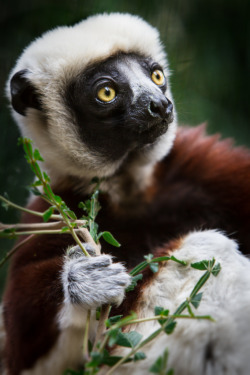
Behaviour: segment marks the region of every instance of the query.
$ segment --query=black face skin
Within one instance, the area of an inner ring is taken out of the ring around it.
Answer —
[[[66,104],[76,117],[82,139],[90,148],[99,152],[112,161],[119,159],[128,152],[152,143],[156,141],[158,137],[166,132],[169,124],[173,121],[173,104],[165,97],[166,85],[166,80],[155,90],[155,84],[151,78],[152,72],[157,69],[162,71],[161,67],[148,58],[144,58],[134,54],[123,54],[121,53],[102,62],[90,67],[69,84],[65,92]],[[132,60],[138,62],[150,83],[152,82],[152,96],[148,89],[143,91],[133,101],[134,95],[133,90],[123,68],[125,64],[129,64]],[[98,93],[101,88],[105,91],[105,86],[115,90],[116,95],[112,101],[104,102],[98,98]]]

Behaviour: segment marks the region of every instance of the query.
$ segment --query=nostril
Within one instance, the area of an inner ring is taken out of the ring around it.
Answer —
[[[156,117],[164,118],[168,117],[171,113],[173,109],[173,106],[171,102],[165,97],[160,99],[156,98],[152,99],[150,103],[149,110],[151,116]]]
[[[167,111],[167,115],[170,115],[172,113],[173,109],[173,105],[171,101],[169,100],[168,99]]]

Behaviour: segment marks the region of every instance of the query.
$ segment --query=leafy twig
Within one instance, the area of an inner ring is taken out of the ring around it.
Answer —
[[[101,338],[105,333],[106,327],[106,321],[108,318],[110,310],[110,305],[104,305],[100,307],[102,308],[101,309],[99,323],[97,329],[97,331],[94,344],[93,347],[93,351],[95,351],[97,347],[97,344]],[[104,344],[103,347],[104,349]]]
[[[211,261],[204,261],[208,263],[207,270],[204,275],[200,278],[194,287],[188,299],[181,304],[174,313],[172,317],[168,315],[168,310],[164,310],[163,308],[157,308],[162,310],[162,317],[166,320],[163,323],[160,318],[159,321],[161,327],[152,333],[152,334],[142,341],[141,341],[135,346],[134,346],[132,350],[123,357],[105,374],[110,375],[122,364],[128,359],[134,355],[135,353],[149,342],[156,338],[161,332],[165,332],[166,334],[170,334],[174,331],[176,324],[175,320],[177,316],[181,315],[184,310],[188,307],[190,302],[192,303],[193,297],[194,299],[198,292],[201,288],[206,282],[212,273],[215,276],[217,276],[219,272],[215,274],[214,270],[220,269],[220,265],[218,264],[214,266],[215,261],[214,259]],[[205,268],[197,268],[200,266],[196,263],[191,265],[194,268],[203,269]],[[167,318],[163,315],[165,311]],[[198,306],[196,303],[195,307],[197,308]],[[195,318],[192,315],[191,318]],[[198,265],[198,267],[195,266]]]
[[[14,208],[20,211],[22,211],[36,216],[43,217],[44,214],[40,212],[28,209],[18,205],[10,201],[4,197],[0,195],[0,201],[4,202],[5,206],[5,207],[9,206]],[[60,215],[56,215],[52,214],[50,218],[52,219],[59,220],[61,219],[61,217]]]
[[[20,242],[10,251],[1,259],[0,263],[0,267],[2,267],[13,254],[22,246],[28,242],[33,238],[35,237],[35,234],[33,234],[31,235],[22,241]]]

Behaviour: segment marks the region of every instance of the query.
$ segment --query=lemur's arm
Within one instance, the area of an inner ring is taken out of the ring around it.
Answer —
[[[40,372],[46,370],[36,361],[44,355],[47,362],[51,360],[50,351],[53,347],[53,359],[58,355],[61,359],[60,369],[64,370],[65,362],[62,358],[66,356],[66,367],[70,362],[71,358],[67,361],[66,351],[69,354],[69,348],[61,349],[61,354],[55,350],[62,340],[66,343],[65,336],[67,331],[67,336],[74,340],[74,329],[78,329],[79,342],[81,347],[87,311],[89,309],[95,311],[96,307],[105,304],[119,304],[124,296],[124,291],[130,281],[130,277],[126,272],[124,266],[119,263],[112,263],[112,258],[108,255],[94,256],[87,258],[76,245],[66,252],[67,244],[63,243],[63,236],[52,237],[48,236],[41,236],[21,247],[12,262],[9,283],[4,298],[4,309],[6,333],[6,351],[5,356],[6,366],[10,374],[19,374],[21,370],[38,367]],[[96,325],[95,318],[91,326],[91,334],[93,338]],[[79,355],[79,362],[82,357],[76,347],[74,356]],[[52,364],[51,372],[54,365],[56,375],[57,371],[56,364]],[[11,361],[14,355],[15,361]]]

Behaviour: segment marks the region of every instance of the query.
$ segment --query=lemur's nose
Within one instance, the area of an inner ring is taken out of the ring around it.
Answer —
[[[164,119],[165,119],[171,115],[173,110],[173,105],[171,101],[165,97],[157,98],[156,97],[151,100],[151,101],[148,109],[151,116],[154,117],[158,117]]]

